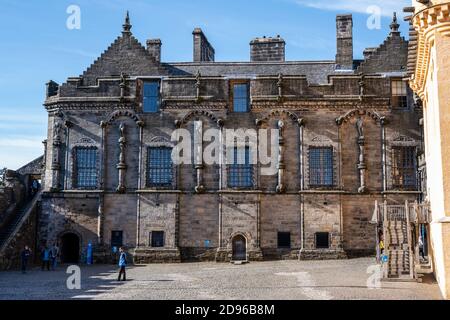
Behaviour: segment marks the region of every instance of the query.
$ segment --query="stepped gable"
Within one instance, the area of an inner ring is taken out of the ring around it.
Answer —
[[[83,85],[96,85],[97,79],[102,77],[119,76],[123,73],[127,75],[135,75],[148,76],[167,73],[161,65],[150,54],[146,49],[131,33],[131,26],[128,13],[123,28],[122,35],[117,38],[103,53],[81,76],[83,79]]]
[[[357,69],[357,73],[364,73],[368,74],[373,73],[402,72],[406,72],[408,56],[408,42],[400,34],[396,13],[394,13],[393,21],[390,26],[391,30],[390,34],[381,46],[373,50],[368,51],[365,60],[361,63]]]

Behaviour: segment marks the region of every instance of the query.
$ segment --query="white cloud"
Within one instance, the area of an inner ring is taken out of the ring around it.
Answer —
[[[303,6],[324,10],[347,12],[366,13],[368,8],[373,6],[377,6],[381,9],[382,15],[391,17],[393,14],[393,12],[397,12],[398,16],[402,14],[403,8],[411,5],[411,0],[295,0],[296,3]]]
[[[6,167],[15,170],[32,161],[44,153],[44,147],[42,143],[42,139],[34,139],[21,138],[17,139],[0,139],[0,168]]]

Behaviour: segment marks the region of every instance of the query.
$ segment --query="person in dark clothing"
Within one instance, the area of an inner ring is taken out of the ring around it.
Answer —
[[[27,273],[26,272],[27,267],[29,258],[31,256],[32,252],[29,248],[28,246],[25,246],[23,251],[21,253],[21,269],[23,274]]]
[[[52,271],[55,271],[57,265],[57,261],[59,254],[59,248],[55,242],[50,250],[51,265]]]
[[[123,281],[126,281],[126,273],[127,257],[123,247],[120,248],[119,266],[120,270],[119,271],[118,281],[121,281],[121,278],[123,274]]]
[[[44,271],[44,269],[47,269],[47,271],[50,271],[50,264],[51,250],[46,246],[45,246],[41,253],[42,265],[42,271]]]

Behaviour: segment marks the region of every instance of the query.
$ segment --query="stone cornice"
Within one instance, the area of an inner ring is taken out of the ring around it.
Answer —
[[[425,100],[425,90],[430,58],[430,53],[435,40],[435,36],[437,32],[445,36],[450,37],[450,2],[442,4],[438,4],[417,12],[412,19],[412,23],[417,33],[417,50],[416,65],[414,74],[410,80],[411,88],[420,96],[422,100]]]
[[[297,109],[339,109],[358,108],[377,109],[390,110],[390,98],[379,98],[377,99],[373,99],[366,101],[360,102],[362,101],[354,99],[346,100],[336,99],[330,100],[322,99],[324,100],[314,99],[291,101],[280,103],[273,101],[258,101],[252,102],[252,110],[274,108]]]
[[[325,98],[309,98],[279,102],[273,99],[255,99],[252,103],[252,110],[274,108],[299,109],[348,109],[361,108],[390,110],[390,98],[366,98],[362,101],[356,96],[351,98],[345,97],[333,96],[333,98],[323,97]],[[45,106],[47,111],[50,112],[57,110],[90,110],[94,111],[117,110],[134,110],[138,107],[134,101],[129,101],[120,102],[114,99],[95,100],[85,99],[68,101],[70,100],[59,101]],[[179,109],[202,110],[226,110],[229,103],[222,101],[205,101],[198,103],[191,101],[165,101],[164,106],[161,110],[175,110]]]

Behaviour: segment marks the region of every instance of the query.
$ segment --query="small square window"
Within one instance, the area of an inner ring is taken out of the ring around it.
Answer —
[[[117,231],[117,230],[111,232],[111,246],[114,247],[119,247],[123,246],[123,231]]]
[[[153,231],[150,233],[151,243],[151,247],[164,247],[164,232],[162,231]]]
[[[289,232],[278,232],[278,248],[291,248],[291,233]]]
[[[319,232],[315,234],[316,249],[328,249],[330,246],[330,236],[328,232]]]

